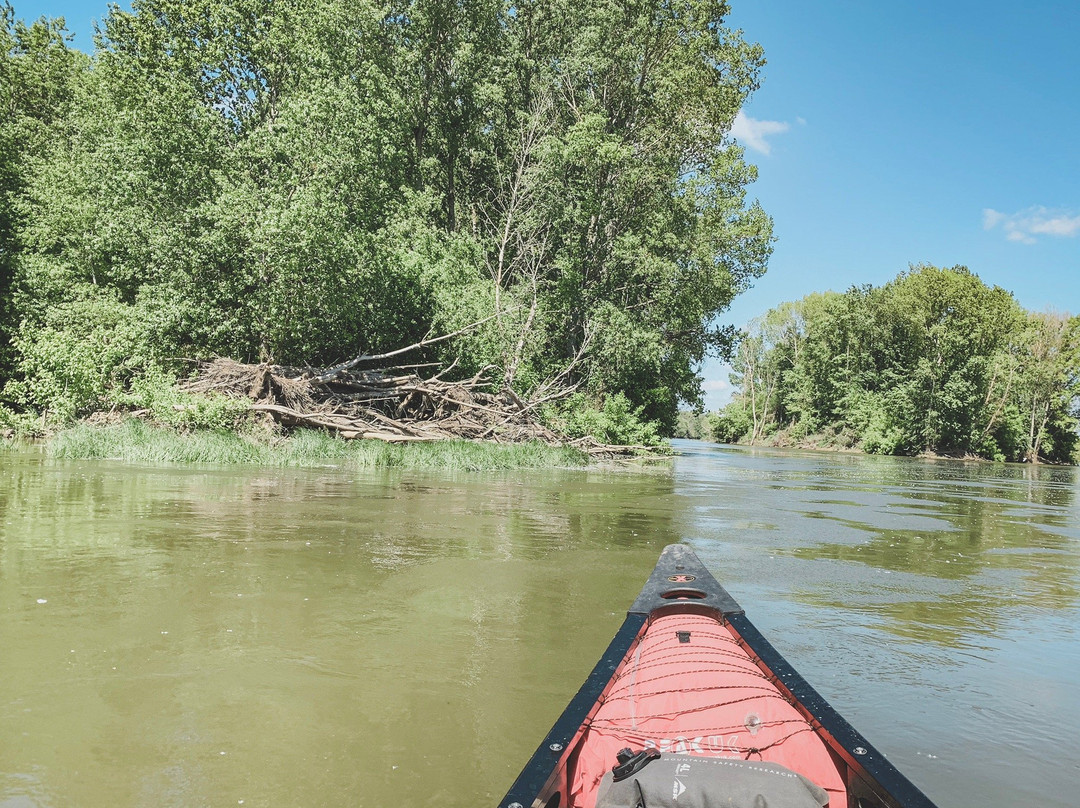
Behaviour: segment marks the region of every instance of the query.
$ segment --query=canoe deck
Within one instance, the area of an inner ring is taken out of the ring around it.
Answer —
[[[803,774],[828,792],[831,806],[848,805],[842,767],[807,719],[765,674],[728,624],[717,616],[676,612],[653,617],[641,639],[630,649],[584,730],[575,759],[571,761],[568,804],[573,808],[594,808],[601,776],[611,768],[620,749],[654,747],[663,752],[776,763]]]
[[[829,808],[937,808],[933,803],[850,724],[773,647],[687,545],[667,546],[614,638],[503,798],[499,808],[595,808],[601,779],[614,766],[620,749],[658,748],[665,764],[685,755],[708,762],[707,771],[754,770],[754,760],[773,765],[758,768],[792,772],[816,784],[811,798],[820,804],[827,794]],[[710,795],[726,800],[724,793],[700,795],[710,805]]]

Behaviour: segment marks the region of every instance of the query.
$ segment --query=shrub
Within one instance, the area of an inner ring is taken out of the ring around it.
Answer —
[[[205,429],[210,430],[234,429],[250,410],[250,404],[246,400],[218,394],[188,394],[176,388],[177,379],[174,375],[156,365],[150,365],[144,373],[131,379],[130,390],[115,390],[110,396],[110,401],[125,408],[148,410],[155,421],[183,430]]]
[[[751,431],[751,417],[744,404],[741,400],[735,399],[717,413],[710,416],[712,433],[716,441],[723,443],[737,443]]]
[[[582,393],[575,393],[556,408],[549,408],[545,417],[551,425],[571,438],[591,436],[603,443],[618,445],[636,445],[656,448],[663,445],[656,422],[645,420],[643,416],[644,407],[635,408],[622,392],[607,396],[599,406]]]
[[[5,397],[16,403],[45,413],[50,420],[63,423],[105,406],[111,391],[125,388],[134,372],[146,366],[145,341],[141,335],[142,325],[135,309],[114,299],[98,296],[64,303],[48,309],[40,323],[25,320],[13,341],[20,357],[17,367],[18,378],[9,381],[4,390]]]

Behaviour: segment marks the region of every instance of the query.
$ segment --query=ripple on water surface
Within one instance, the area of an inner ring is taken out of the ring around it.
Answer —
[[[664,544],[687,540],[779,649],[835,706],[941,805],[1039,804],[1064,808],[1078,779],[1080,700],[1073,698],[1080,661],[1080,527],[1075,470],[731,449],[684,442],[670,469],[642,474],[578,471],[466,474],[140,467],[111,463],[56,462],[14,452],[0,456],[0,808],[58,806],[354,804],[493,805],[601,654]]]

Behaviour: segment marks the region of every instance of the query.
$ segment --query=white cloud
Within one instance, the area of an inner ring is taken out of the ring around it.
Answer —
[[[1043,236],[1072,237],[1080,234],[1080,214],[1062,210],[1052,210],[1042,206],[1036,206],[1011,214],[1007,214],[991,209],[983,209],[983,225],[985,230],[992,230],[1000,226],[1007,240],[1027,244],[1037,243],[1036,235]]]
[[[1065,214],[1060,214],[1047,219],[1042,219],[1033,223],[1031,229],[1035,233],[1067,237],[1075,236],[1080,230],[1080,215],[1072,216]]]
[[[712,369],[719,375],[715,376],[710,375],[706,377],[702,385],[704,396],[705,409],[710,412],[720,410],[730,402],[733,391],[732,387],[725,377],[731,372],[731,368],[725,365],[721,365]]]
[[[1004,219],[1007,218],[1005,214],[999,212],[992,209],[983,209],[983,223],[984,229],[988,230],[992,229]]]
[[[767,142],[766,137],[788,131],[790,124],[782,121],[759,120],[746,115],[740,109],[733,122],[731,132],[733,137],[747,147],[767,155],[771,152],[771,144]]]

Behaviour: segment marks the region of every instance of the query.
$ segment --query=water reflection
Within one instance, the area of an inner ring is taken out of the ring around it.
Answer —
[[[1080,720],[1080,705],[1074,697],[1080,658],[1080,517],[1077,469],[747,450],[684,443],[687,462],[677,467],[678,492],[691,504],[686,533],[767,635],[830,700],[942,805],[1055,803],[1063,807],[1072,802],[1046,793],[1068,794],[1080,768],[1058,769],[1046,759],[1045,748],[1066,749],[1065,759],[1080,760],[1080,750],[1071,730]]]
[[[897,461],[869,466],[873,473],[848,488],[872,495],[862,503],[836,501],[836,481],[828,499],[807,500],[808,507],[815,502],[821,506],[806,515],[834,523],[859,536],[856,540],[824,542],[790,549],[799,558],[861,563],[887,571],[921,575],[964,584],[960,589],[923,600],[894,599],[898,593],[910,589],[906,583],[883,590],[884,603],[856,605],[886,618],[885,627],[900,635],[934,640],[952,645],[971,632],[994,632],[1014,606],[1051,610],[1074,608],[1080,594],[1080,557],[1074,552],[1079,536],[1075,524],[1076,471],[966,463]],[[837,609],[849,604],[815,592],[807,601]]]
[[[941,804],[1023,803],[1030,791],[1066,794],[1070,773],[1041,752],[1048,741],[1068,760],[1080,759],[1080,745],[1064,730],[1080,721],[1074,690],[1078,653],[1080,521],[1075,470],[722,449],[688,442],[670,469],[644,474],[572,471],[476,474],[137,467],[110,463],[62,463],[15,451],[0,457],[0,807],[177,805],[386,804],[458,806],[494,803],[606,645],[664,544],[689,540],[768,636],[817,687]],[[1008,774],[991,762],[1005,754],[1012,763]]]
[[[684,495],[697,503],[698,519],[688,529],[705,548],[717,547],[716,560],[747,559],[756,573],[761,551],[780,558],[830,562],[828,577],[852,578],[836,565],[863,565],[904,580],[872,576],[871,592],[858,592],[846,587],[819,585],[814,567],[797,568],[808,580],[806,585],[791,584],[792,596],[805,602],[874,614],[897,635],[924,637],[927,624],[941,628],[940,641],[951,643],[965,630],[993,631],[999,626],[1003,609],[1016,605],[1049,610],[1074,608],[1080,595],[1080,567],[1076,469],[819,454],[713,449],[687,446],[695,462],[680,473]],[[742,564],[734,566],[732,580],[740,580]],[[784,574],[772,564],[766,575]]]
[[[505,785],[508,745],[522,755],[562,693],[577,686],[620,618],[612,604],[623,604],[660,545],[677,540],[672,475],[565,472],[479,475],[154,468],[105,463],[57,463],[29,453],[0,456],[0,717],[0,806],[47,806],[352,804],[362,794],[379,803],[462,805],[478,794],[493,801]],[[604,548],[627,548],[635,541],[650,548],[626,567],[604,563]],[[537,656],[537,643],[566,648],[567,655]],[[509,731],[521,716],[529,717],[528,731]]]

